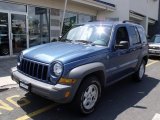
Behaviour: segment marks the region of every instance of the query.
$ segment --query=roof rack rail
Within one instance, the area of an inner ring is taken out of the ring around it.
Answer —
[[[141,24],[137,22],[132,20],[124,20],[123,23],[130,23]]]

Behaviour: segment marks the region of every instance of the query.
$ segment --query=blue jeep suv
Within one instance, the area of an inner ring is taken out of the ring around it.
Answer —
[[[22,51],[18,58],[17,68],[12,68],[12,79],[18,83],[20,87],[28,91],[52,100],[59,103],[66,103],[73,102],[74,106],[84,114],[88,114],[94,111],[95,107],[99,100],[104,87],[108,86],[132,74],[136,81],[141,81],[144,75],[145,71],[145,66],[148,60],[148,45],[146,37],[145,32],[142,26],[134,23],[123,21],[125,22],[94,22],[78,25],[76,25],[70,30],[57,42],[45,44],[30,48],[26,50]]]

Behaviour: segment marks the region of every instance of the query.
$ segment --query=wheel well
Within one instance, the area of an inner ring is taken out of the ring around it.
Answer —
[[[148,60],[148,56],[144,56],[143,59],[147,65]]]
[[[103,89],[105,85],[105,76],[103,71],[101,70],[99,71],[97,71],[89,74],[83,78],[83,80],[88,77],[90,76],[94,76],[97,77]]]

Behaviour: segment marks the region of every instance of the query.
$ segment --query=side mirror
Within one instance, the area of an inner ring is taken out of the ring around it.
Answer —
[[[116,45],[115,48],[118,49],[128,49],[129,47],[129,42],[127,41],[122,41],[118,44],[120,45]]]

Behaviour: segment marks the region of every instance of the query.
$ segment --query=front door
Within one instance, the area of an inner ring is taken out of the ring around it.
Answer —
[[[9,56],[16,55],[22,51],[23,50],[27,48],[27,34],[26,19],[26,15],[24,14],[17,13],[3,12],[0,11],[0,57],[3,56]]]
[[[110,59],[109,59],[110,61],[108,73],[109,77],[109,82],[115,82],[113,81],[118,80],[128,74],[132,72],[131,70],[132,60],[132,55],[128,47],[128,49],[117,49],[115,47],[110,54]],[[119,45],[121,41],[128,41],[130,44],[130,42],[127,29],[125,26],[121,25],[117,26],[115,34],[115,40],[114,47],[117,45]]]
[[[14,55],[19,53],[23,50],[27,48],[27,36],[26,32],[27,34],[26,23],[26,15],[18,14],[11,13],[11,31],[12,51]]]

